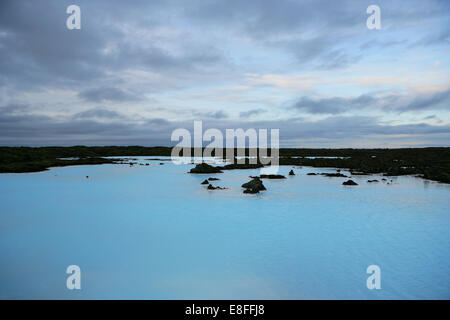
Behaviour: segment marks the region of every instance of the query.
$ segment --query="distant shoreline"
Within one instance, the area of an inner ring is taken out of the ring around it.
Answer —
[[[419,175],[423,178],[445,183],[450,183],[450,147],[431,147],[427,148],[375,149],[323,149],[279,148],[279,165],[338,168],[350,170],[354,174],[382,174],[388,176],[413,175]],[[51,167],[116,163],[118,160],[105,158],[115,156],[171,156],[172,147],[111,146],[74,146],[72,147],[0,147],[0,173],[16,173],[45,171]],[[236,169],[245,169],[245,165],[234,164]],[[246,149],[244,154],[248,155],[250,150]],[[234,149],[234,155],[238,154]],[[223,154],[227,154],[224,149]]]

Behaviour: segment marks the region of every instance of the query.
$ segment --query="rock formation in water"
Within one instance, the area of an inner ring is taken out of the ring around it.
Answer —
[[[205,185],[209,184],[209,181],[207,180],[205,180],[200,184]]]
[[[340,173],[341,172],[337,172],[335,173],[324,173],[320,174],[323,175],[327,177],[349,177],[345,175]]]
[[[353,186],[358,185],[357,183],[352,180],[348,180],[342,183],[344,185],[348,185]]]
[[[199,174],[208,173],[222,173],[222,171],[218,168],[210,165],[206,163],[199,163],[201,164],[197,164],[196,167],[191,169],[189,173]]]
[[[261,179],[286,179],[286,177],[282,175],[274,174],[263,174],[258,177]]]
[[[291,176],[295,175],[294,171],[291,169],[289,172],[290,177]]]
[[[259,163],[255,164],[247,164],[231,163],[233,164],[228,164],[219,168],[223,170],[243,169],[256,169],[264,167],[265,166]]]
[[[261,191],[266,190],[266,189],[262,182],[258,177],[254,177],[251,181],[248,182],[243,184],[242,187],[245,188],[244,193],[259,193],[259,191]]]
[[[209,190],[223,190],[227,188],[224,187],[219,187],[221,186],[214,187],[213,185],[209,184],[207,188]]]

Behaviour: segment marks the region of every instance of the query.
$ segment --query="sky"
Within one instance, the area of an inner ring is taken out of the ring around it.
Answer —
[[[1,0],[0,5],[0,146],[91,145],[175,145],[169,139],[176,128],[192,130],[195,119],[203,121],[203,129],[280,129],[280,146],[303,148],[380,148],[450,146],[450,1],[393,1],[372,0],[368,1],[206,0],[175,1],[145,0],[124,1],[116,0],[39,0]],[[73,3],[81,8],[81,29],[68,30],[66,8]],[[366,8],[375,3],[381,10],[381,29],[368,29]]]

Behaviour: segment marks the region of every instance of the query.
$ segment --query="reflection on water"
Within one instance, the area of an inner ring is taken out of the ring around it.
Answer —
[[[162,157],[132,157],[150,166],[107,165],[55,168],[41,173],[0,175],[0,254],[2,258],[0,269],[0,298],[141,298],[152,299],[225,298],[300,299],[304,298],[345,299],[450,298],[450,279],[448,275],[450,260],[450,237],[449,186],[412,177],[395,177],[392,182],[366,183],[367,179],[379,179],[383,177],[352,176],[359,185],[354,187],[341,186],[345,178],[330,178],[322,176],[307,176],[307,172],[334,172],[334,169],[294,168],[296,175],[283,180],[264,180],[267,191],[257,195],[243,195],[240,185],[249,180],[248,176],[259,174],[259,170],[235,170],[213,175],[221,179],[211,183],[229,189],[209,191],[199,183],[211,175],[186,174],[193,164],[175,165],[168,161],[160,165]],[[82,273],[82,291],[66,290],[66,267],[72,264],[80,265]],[[366,267],[373,264],[381,267],[381,290],[368,290],[366,286]],[[286,175],[292,167],[282,165],[280,173]]]

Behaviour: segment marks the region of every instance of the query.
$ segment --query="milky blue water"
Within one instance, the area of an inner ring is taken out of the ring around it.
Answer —
[[[135,298],[160,299],[450,299],[450,186],[411,177],[392,178],[394,183],[366,183],[367,179],[382,179],[378,176],[356,176],[351,178],[360,185],[353,187],[341,186],[345,178],[329,178],[321,176],[306,176],[307,172],[334,172],[334,169],[295,168],[296,176],[283,180],[264,180],[267,191],[257,195],[243,195],[240,185],[249,180],[248,176],[259,174],[258,170],[234,170],[214,175],[222,179],[212,183],[230,189],[209,191],[199,183],[211,175],[194,175],[185,173],[194,165],[174,165],[167,161],[144,161],[150,157],[139,157],[141,163],[150,162],[150,166],[107,165],[54,168],[44,173],[0,174],[0,298],[85,299]],[[81,290],[67,290],[66,285],[66,267],[74,264],[81,268]],[[378,265],[381,270],[381,290],[369,290],[366,286],[368,265]],[[291,167],[280,167],[280,173],[287,175]]]

